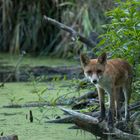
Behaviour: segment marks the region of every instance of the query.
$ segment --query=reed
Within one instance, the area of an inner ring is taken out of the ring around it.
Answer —
[[[100,25],[104,22],[105,18],[103,14],[105,10],[111,7],[112,0],[106,0],[106,4],[103,0],[86,0],[88,1],[80,0],[76,1],[76,0],[20,0],[0,0],[0,33],[1,31],[0,38],[0,52],[8,52],[12,54],[19,53],[22,49],[29,53],[37,55],[54,55],[66,57],[74,55],[78,52],[81,45],[80,43],[73,43],[64,32],[60,31],[52,26],[47,24],[43,20],[43,15],[47,15],[49,17],[53,18],[62,22],[74,28],[78,31],[88,36],[89,32],[93,30],[100,32],[102,32]],[[102,4],[105,3],[106,5]]]

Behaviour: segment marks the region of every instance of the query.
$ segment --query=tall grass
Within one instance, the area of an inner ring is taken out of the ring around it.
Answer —
[[[39,53],[43,48],[47,47],[48,42],[51,42],[58,31],[42,22],[42,15],[45,14],[54,18],[59,19],[59,17],[57,5],[54,0],[49,2],[45,0],[33,0],[35,1],[29,0],[21,0],[23,1],[15,0],[3,0],[0,6],[1,7],[0,9],[2,13],[1,18],[1,37],[2,39],[0,40],[1,46],[0,50],[3,51],[14,53],[19,53],[20,50],[23,49],[29,52]]]
[[[100,33],[99,34],[103,32],[103,30],[101,27],[101,25],[107,22],[107,20],[104,14],[107,10],[112,8],[113,4],[112,0],[86,0],[88,1],[80,0],[76,1],[72,0],[74,1],[70,3],[62,4],[60,2],[59,6],[63,9],[61,17],[62,22],[68,25],[84,35],[87,38],[92,31],[96,32]],[[60,33],[62,39],[56,47],[55,45],[55,48],[53,52],[53,54],[57,54],[58,56],[69,57],[79,54],[80,50],[85,51],[87,51],[87,49],[82,46],[84,45],[80,42],[72,42],[70,39],[69,34],[64,33]],[[62,8],[63,7],[65,8]],[[91,49],[92,51],[92,48]]]
[[[56,56],[70,56],[75,54],[79,52],[79,48],[82,45],[78,43],[74,43],[69,40],[69,35],[46,23],[42,19],[44,14],[55,19],[60,21],[74,28],[78,31],[88,36],[89,32],[93,30],[97,31],[102,32],[102,31],[99,25],[103,22],[105,18],[103,14],[106,9],[111,6],[111,0],[106,0],[106,3],[102,0],[89,0],[85,1],[81,0],[75,1],[77,0],[59,0],[61,1],[55,0],[1,0],[0,3],[0,51],[13,53],[19,53],[22,49],[30,53],[36,54],[49,55],[51,54]]]

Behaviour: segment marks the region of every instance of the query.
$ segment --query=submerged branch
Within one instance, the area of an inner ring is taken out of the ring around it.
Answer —
[[[46,123],[73,123],[73,116],[67,116],[62,118],[51,120],[46,121]]]
[[[0,140],[18,140],[18,136],[16,135],[11,135],[7,136],[0,136]]]
[[[16,104],[4,105],[1,107],[6,108],[20,108],[33,107],[37,107],[50,106],[64,105],[69,105],[65,103],[60,102],[62,103],[58,103],[52,104],[48,102],[34,102],[32,103],[18,104]]]

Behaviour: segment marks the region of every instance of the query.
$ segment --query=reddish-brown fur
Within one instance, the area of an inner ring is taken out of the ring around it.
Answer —
[[[87,56],[81,55],[81,63],[83,67],[86,77],[90,79],[94,83],[97,88],[99,98],[101,109],[101,120],[104,119],[105,115],[104,98],[104,91],[106,91],[108,93],[109,97],[109,108],[108,119],[109,117],[108,123],[112,125],[113,124],[114,116],[115,112],[117,119],[120,114],[120,103],[119,103],[121,95],[120,94],[124,93],[125,101],[125,118],[127,119],[129,118],[128,107],[129,101],[131,96],[131,92],[132,74],[132,69],[128,62],[121,59],[115,59],[107,60],[106,55],[106,53],[104,53],[96,59],[89,59]]]

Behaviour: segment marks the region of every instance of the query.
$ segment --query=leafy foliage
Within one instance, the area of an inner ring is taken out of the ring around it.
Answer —
[[[140,96],[139,92],[140,92],[139,86],[140,74],[140,27],[140,1],[134,0],[127,0],[124,2],[120,0],[116,0],[116,7],[112,10],[106,13],[106,14],[110,20],[110,23],[102,26],[106,29],[106,32],[102,35],[100,36],[102,39],[98,45],[98,47],[103,46],[102,51],[105,51],[109,53],[113,57],[118,57],[123,58],[127,60],[132,64],[134,71],[133,93],[134,94],[136,94],[133,97],[134,100],[138,99]]]
[[[104,44],[105,46],[105,50],[112,53],[111,55],[114,57],[120,57],[125,58],[135,65],[135,64],[140,62],[140,53],[139,55],[140,47],[140,8],[139,10],[140,5],[140,1],[132,0],[128,0],[124,2],[120,1],[122,0],[117,0],[117,7],[110,11],[106,13],[109,18],[111,19],[111,23],[103,26],[104,27],[106,28],[106,33],[101,36],[103,38],[99,45],[100,46]]]
[[[68,3],[69,4],[65,5],[66,9],[64,10],[63,10],[61,18],[62,22],[63,23],[73,28],[78,32],[83,34],[85,37],[89,37],[90,33],[93,31],[100,33],[104,32],[100,25],[106,22],[106,18],[104,14],[105,11],[112,7],[112,0],[105,0],[107,1],[99,0],[86,0],[88,1],[78,0],[79,1],[74,0],[73,3],[73,5]],[[58,55],[56,56],[65,57],[69,57],[79,55],[79,53],[82,49],[82,51],[87,51],[85,47],[78,41],[74,42],[69,39],[69,34],[68,34],[64,32],[60,34],[62,36],[62,40],[56,47],[55,45],[54,54]]]

